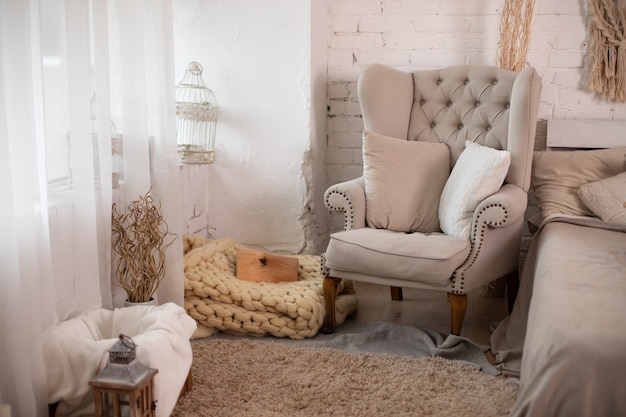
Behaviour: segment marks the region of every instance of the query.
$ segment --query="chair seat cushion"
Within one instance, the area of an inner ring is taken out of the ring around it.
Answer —
[[[470,251],[470,240],[454,238],[440,233],[411,233],[395,232],[383,229],[361,228],[331,234],[330,241],[325,254],[326,266],[332,270],[356,273],[365,273],[369,275],[416,282],[436,286],[447,286],[454,270],[463,263]]]

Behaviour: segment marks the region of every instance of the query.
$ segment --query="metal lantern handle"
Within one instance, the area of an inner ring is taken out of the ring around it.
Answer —
[[[123,334],[119,334],[119,338],[121,343],[125,346],[130,349],[135,350],[136,346],[135,342],[134,341],[131,337],[128,336]]]

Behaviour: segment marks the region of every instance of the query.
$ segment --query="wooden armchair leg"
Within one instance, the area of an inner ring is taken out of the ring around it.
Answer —
[[[451,329],[451,333],[458,336],[460,335],[467,306],[467,294],[459,294],[447,293],[447,297],[450,305]]]
[[[519,275],[517,270],[506,276],[507,286],[507,297],[508,313],[511,314],[513,309],[514,303],[516,299],[519,287]]]
[[[341,280],[340,278],[328,277],[324,277],[323,284],[323,292],[325,303],[325,316],[323,324],[320,330],[323,333],[333,333],[336,326],[335,309],[335,302],[337,294],[337,289]]]
[[[401,287],[397,287],[391,286],[390,288],[391,298],[392,300],[397,301],[402,301],[403,299],[403,294],[402,289]]]

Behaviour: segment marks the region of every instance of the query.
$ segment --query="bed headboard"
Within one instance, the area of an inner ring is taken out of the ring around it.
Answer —
[[[579,149],[596,149],[626,146],[626,121],[608,120],[566,120],[550,119],[547,124],[547,130],[546,149],[553,150],[574,148]]]

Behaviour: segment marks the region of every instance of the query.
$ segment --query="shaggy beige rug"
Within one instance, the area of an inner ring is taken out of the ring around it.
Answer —
[[[206,339],[193,342],[193,389],[179,400],[172,416],[266,417],[271,416],[309,417],[314,416],[427,416],[431,417],[448,416],[506,416],[517,395],[517,386],[501,377],[488,376],[473,366],[436,357],[419,359],[384,354],[347,352],[334,349],[295,346],[283,343],[245,339]]]

